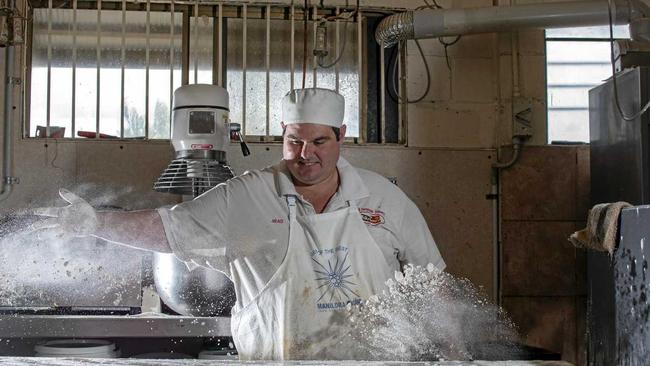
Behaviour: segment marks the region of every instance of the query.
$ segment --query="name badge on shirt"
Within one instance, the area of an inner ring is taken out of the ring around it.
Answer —
[[[362,219],[365,224],[369,226],[376,226],[381,225],[385,223],[385,215],[383,211],[370,209],[371,208],[358,208]]]

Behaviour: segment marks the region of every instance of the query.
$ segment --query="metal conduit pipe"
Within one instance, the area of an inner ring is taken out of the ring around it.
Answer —
[[[551,28],[604,25],[609,23],[608,10],[608,1],[584,1],[484,7],[480,8],[434,9],[429,8],[395,14],[384,18],[377,27],[375,34],[376,40],[380,45],[383,41],[384,47],[391,47],[400,41],[411,39],[434,38],[446,36],[509,31],[525,28]],[[640,2],[628,0],[615,0],[612,5],[615,24],[627,24],[633,19],[643,17],[647,12],[647,7]]]
[[[13,68],[14,56],[14,46],[7,46],[5,52],[5,80],[4,101],[3,156],[2,165],[3,163],[2,178],[0,185],[0,201],[5,200],[11,193],[13,184],[12,165],[12,118],[13,110],[12,106],[13,82],[11,77]]]
[[[500,218],[499,213],[500,215],[499,184],[499,170],[493,167],[491,170],[491,189],[488,198],[492,200],[492,250],[493,259],[492,262],[492,271],[493,294],[494,302],[498,305],[502,305],[501,288],[501,283],[500,279],[501,273],[501,261],[500,234],[500,226],[499,222]]]
[[[15,182],[12,166],[13,160],[12,136],[13,96],[13,90],[14,80],[13,76],[14,58],[14,46],[8,45],[5,50],[5,66],[4,71],[5,81],[4,98],[3,141],[2,178],[0,184],[0,201],[6,200],[12,191],[12,187]],[[10,1],[9,6],[12,10],[15,5],[15,1]]]
[[[501,236],[500,213],[500,203],[499,174],[501,170],[506,169],[512,166],[518,161],[524,142],[522,138],[516,136],[513,139],[513,154],[510,161],[503,163],[497,162],[491,165],[491,188],[488,196],[492,201],[493,250],[493,295],[496,303],[501,306],[501,291],[500,280],[502,263],[501,258]]]

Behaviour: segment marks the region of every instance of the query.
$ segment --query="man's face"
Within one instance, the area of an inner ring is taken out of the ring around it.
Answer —
[[[287,166],[293,177],[295,185],[313,185],[322,182],[336,172],[336,164],[338,160],[345,133],[345,124],[340,128],[340,138],[338,142],[332,128],[324,125],[305,123],[294,123],[282,126],[285,131],[283,139],[283,158],[286,162]]]

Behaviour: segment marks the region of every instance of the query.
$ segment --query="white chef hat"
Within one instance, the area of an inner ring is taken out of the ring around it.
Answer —
[[[306,88],[304,89],[295,89],[286,94],[282,102],[282,120],[284,124],[301,123],[309,123],[320,124],[340,128],[343,122],[345,102],[343,96],[333,90],[321,88]]]

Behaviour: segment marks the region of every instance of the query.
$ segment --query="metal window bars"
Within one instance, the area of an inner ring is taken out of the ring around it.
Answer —
[[[247,62],[248,22],[252,8],[265,22],[265,49],[264,64],[265,86],[264,93],[265,107],[264,135],[259,137],[261,141],[272,141],[270,101],[283,95],[272,95],[271,76],[275,71],[271,65],[273,37],[272,19],[283,19],[290,22],[290,38],[289,85],[291,89],[302,86],[296,79],[296,23],[311,15],[313,42],[319,17],[340,13],[341,8],[329,9],[320,9],[315,6],[309,9],[293,6],[271,4],[259,5],[215,2],[211,4],[203,1],[174,1],[162,3],[147,0],[145,4],[146,17],[145,32],[145,78],[144,139],[149,138],[151,134],[152,109],[150,105],[151,51],[152,44],[151,19],[152,5],[169,12],[171,23],[169,30],[169,106],[171,106],[174,83],[175,51],[176,46],[175,39],[179,36],[175,31],[178,10],[193,13],[197,19],[202,7],[210,7],[217,23],[216,31],[212,36],[217,38],[213,64],[217,75],[212,77],[218,85],[225,85],[226,59],[238,55],[224,55],[224,44],[233,36],[223,32],[228,19],[239,17],[242,23],[241,43],[243,51],[241,55],[242,70],[241,97],[242,118],[241,122],[243,131],[247,131],[247,108],[253,108],[246,103],[247,91]],[[120,102],[119,137],[125,138],[125,90],[130,82],[126,79],[125,70],[127,66],[126,41],[130,36],[126,13],[141,8],[140,2],[131,0],[96,0],[97,21],[96,30],[96,53],[95,138],[101,138],[101,105],[103,97],[100,93],[101,82],[101,61],[104,56],[101,49],[103,4],[109,4],[108,9],[115,9],[116,2],[121,10],[120,45]],[[349,33],[341,35],[341,21],[356,23],[356,46],[356,64],[352,71],[355,75],[356,85],[346,87],[356,89],[356,98],[359,139],[363,143],[365,132],[365,95],[368,87],[363,83],[368,79],[364,74],[364,43],[363,14],[359,10],[355,19],[339,20],[334,21],[335,36],[332,49],[335,58],[340,57],[342,37],[350,37]],[[76,109],[78,105],[76,86],[78,81],[77,69],[79,65],[78,38],[82,36],[78,27],[78,11],[80,3],[84,3],[84,8],[88,8],[88,2],[71,0],[72,30],[72,108],[70,115],[72,135],[77,131]],[[51,106],[52,38],[54,33],[52,21],[55,0],[47,0],[48,13],[47,26],[47,80],[46,127],[49,131],[51,124]],[[309,55],[312,65],[311,86],[320,86],[319,67],[315,56]],[[344,68],[337,63],[333,69],[334,88],[339,91],[344,82],[341,77]],[[190,47],[183,47],[183,58],[189,57],[189,53],[199,51],[191,48],[191,43],[198,44],[195,33],[195,40],[182,34],[180,39],[190,41]],[[385,90],[385,65],[381,56],[381,91]],[[385,125],[385,100],[381,92],[381,126]],[[198,57],[194,57],[194,78],[196,83],[198,68]],[[184,32],[191,32],[190,27],[183,27]],[[398,62],[401,69],[403,61],[401,57]],[[183,68],[182,73],[186,74],[188,70]],[[198,23],[195,18],[194,30]],[[185,22],[189,17],[181,17]]]
[[[236,96],[241,99],[241,119],[234,121],[240,123],[249,141],[273,141],[275,137],[271,130],[276,121],[272,121],[271,105],[273,99],[279,99],[283,96],[273,92],[271,87],[273,74],[279,71],[272,66],[273,49],[279,41],[277,30],[272,27],[271,19],[284,19],[288,21],[290,42],[288,66],[288,90],[302,86],[300,72],[296,73],[296,56],[301,54],[295,48],[301,49],[302,41],[297,39],[296,23],[300,24],[307,16],[312,26],[309,33],[301,36],[307,37],[309,42],[307,60],[308,81],[305,87],[317,87],[322,85],[320,74],[324,69],[320,68],[317,59],[311,54],[318,24],[319,18],[339,13],[342,8],[321,9],[316,6],[306,9],[296,6],[262,5],[241,4],[238,14],[241,19],[241,36],[240,41],[242,46],[241,61],[241,95]],[[251,73],[256,71],[256,65],[249,46],[251,42],[250,35],[259,20],[263,21],[265,30],[263,60],[264,85],[258,90],[264,90],[262,101],[265,105],[264,121],[254,121],[252,109],[260,107],[250,102],[251,96],[257,89]],[[338,57],[341,50],[341,37],[349,37],[349,34],[341,35],[340,22],[345,21],[359,24],[351,30],[356,33],[356,40],[349,42],[352,55],[357,54],[351,59],[355,65],[351,71],[356,76],[355,98],[358,98],[357,105],[362,105],[365,100],[361,91],[364,56],[361,46],[363,30],[360,15],[356,19],[335,21],[334,41],[332,48],[334,56]],[[333,70],[332,83],[331,87],[340,90],[342,69],[337,62]],[[352,132],[355,136],[361,129],[359,125],[364,120],[362,108],[355,108],[357,124]],[[265,131],[260,135],[253,132],[258,130]],[[228,55],[228,57],[240,57],[237,55]],[[228,35],[229,41],[234,35]]]
[[[119,91],[116,91],[119,99],[119,120],[115,121],[117,134],[109,137],[125,138],[125,89],[130,86],[125,72],[127,62],[126,55],[126,39],[144,38],[144,94],[143,122],[144,135],[137,138],[150,138],[151,112],[150,100],[151,58],[152,37],[156,37],[157,47],[160,47],[160,34],[152,34],[151,29],[152,2],[148,0],[144,5],[146,14],[144,37],[140,34],[130,34],[128,30],[127,13],[130,6],[135,9],[140,7],[137,2],[122,0],[118,2],[111,2],[107,0],[98,0],[91,2],[72,0],[69,8],[65,8],[51,0],[47,0],[47,8],[44,15],[46,19],[33,18],[35,22],[46,23],[46,34],[37,34],[36,25],[32,25],[32,47],[34,37],[46,37],[46,59],[44,65],[46,69],[45,90],[45,132],[43,137],[52,137],[53,96],[53,63],[61,64],[60,55],[55,59],[53,47],[62,47],[61,40],[67,35],[60,27],[67,22],[71,23],[70,44],[65,45],[71,54],[69,87],[71,95],[71,109],[68,113],[70,130],[66,137],[73,137],[78,131],[78,108],[83,104],[94,104],[94,131],[89,131],[91,136],[98,139],[109,135],[100,133],[104,127],[102,117],[102,107],[108,97],[102,94],[102,60],[108,60],[109,55],[104,54],[102,41],[109,39],[112,43],[118,37],[119,58]],[[92,63],[95,70],[94,83],[94,100],[84,99],[79,95],[78,86],[80,81],[78,73],[79,67],[88,66],[89,59],[80,59],[80,47],[79,40],[82,39],[86,58],[88,57],[88,37],[94,37],[94,59]],[[169,90],[166,99],[171,107],[175,63],[174,59],[177,19],[173,0],[166,8],[170,16],[168,52],[169,58]],[[107,11],[114,11],[117,6],[121,12],[121,24],[108,24],[101,15]],[[88,14],[89,8],[96,13],[94,31],[89,34],[87,23],[85,28],[80,27],[81,22],[89,23]],[[29,126],[30,121],[26,121],[26,127],[34,132],[36,126]],[[84,12],[84,19],[80,19],[80,4]],[[31,108],[43,107],[29,103]],[[171,119],[167,118],[166,124],[170,124]],[[62,88],[61,84],[55,87]],[[115,31],[116,26],[120,29]],[[58,24],[54,24],[55,19]]]
[[[223,86],[227,86],[226,78],[231,92],[231,119],[241,125],[249,140],[273,141],[277,134],[272,132],[275,124],[271,107],[275,100],[279,100],[284,95],[272,88],[273,79],[282,71],[273,66],[274,49],[279,41],[278,31],[271,21],[283,20],[288,22],[290,42],[292,46],[286,51],[291,55],[287,61],[289,82],[285,92],[300,85],[296,80],[296,47],[300,47],[296,39],[296,22],[302,22],[305,16],[311,16],[315,32],[316,22],[313,15],[318,16],[317,7],[312,7],[306,12],[301,7],[280,5],[243,3],[239,4],[222,4],[212,5],[202,1],[200,7],[204,10],[193,10],[194,15],[210,13],[208,9],[212,10],[217,26],[213,35],[215,47],[213,55],[214,82]],[[188,37],[194,45],[190,45],[190,54],[194,62],[193,72],[197,70],[196,46],[199,42],[196,27],[192,27],[193,34]],[[310,55],[311,81],[307,86],[319,86],[317,59]],[[333,88],[339,89],[341,69],[338,64],[334,67]],[[335,48],[337,57],[340,50],[341,34],[337,19]],[[357,83],[354,87],[357,92],[361,89],[359,72],[363,70],[362,65],[351,70],[357,77]],[[355,63],[364,60],[361,48],[355,47],[357,57],[353,59]],[[325,11],[319,10],[325,15],[342,10],[337,8]],[[361,109],[355,108],[357,112],[356,120],[362,120]],[[355,41],[350,42],[353,46],[361,40],[360,34]],[[228,44],[229,51],[224,55],[224,44]],[[363,30],[360,26],[352,29],[357,32]],[[238,71],[236,75],[227,73],[234,70]],[[237,43],[239,47],[231,47],[232,43]],[[231,22],[237,21],[236,28]],[[255,97],[256,103],[250,102]],[[264,32],[259,34],[263,26]],[[262,78],[263,83],[257,83]]]

